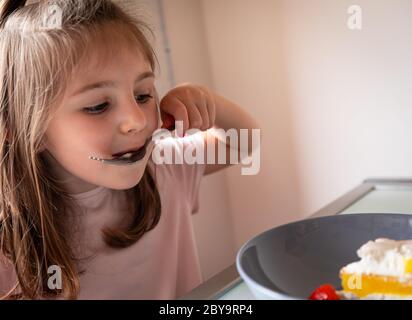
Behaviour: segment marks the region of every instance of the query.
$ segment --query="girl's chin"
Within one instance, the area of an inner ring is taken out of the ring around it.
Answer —
[[[136,186],[141,181],[144,174],[144,170],[141,170],[137,175],[133,175],[129,174],[123,178],[121,177],[116,177],[118,178],[112,180],[107,184],[107,188],[113,189],[116,190],[127,190],[132,188]]]

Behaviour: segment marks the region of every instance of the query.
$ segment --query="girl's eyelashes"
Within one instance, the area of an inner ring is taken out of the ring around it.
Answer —
[[[135,97],[140,97],[138,98],[143,99],[141,100],[137,99],[137,101],[140,105],[140,103],[143,104],[147,103],[149,100],[153,98],[153,96],[149,94],[144,94],[146,95],[139,95]]]
[[[108,105],[108,103],[106,102],[97,106],[86,108],[84,108],[84,111],[87,113],[94,114],[101,113],[105,110]]]
[[[107,109],[109,104],[106,101],[105,103],[95,106],[82,109],[87,113],[92,114],[98,114],[102,113]],[[146,95],[137,95],[136,97],[136,101],[140,104],[145,104],[149,102],[149,100],[153,99],[153,96],[149,94],[144,94]]]

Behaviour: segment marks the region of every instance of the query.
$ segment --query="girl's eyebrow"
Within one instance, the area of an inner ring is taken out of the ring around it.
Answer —
[[[106,87],[113,87],[116,85],[114,81],[102,81],[95,83],[84,86],[78,90],[72,95],[74,96],[79,95],[87,91]],[[135,84],[147,78],[153,77],[154,79],[155,75],[152,71],[146,71],[138,76],[135,81]]]

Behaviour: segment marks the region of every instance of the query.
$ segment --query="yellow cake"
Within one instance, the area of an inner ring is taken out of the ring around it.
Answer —
[[[381,238],[374,241],[370,241],[363,245],[357,252],[360,260],[349,264],[341,269],[340,274],[343,289],[340,293],[344,298],[355,299],[412,299],[412,240],[398,241]]]

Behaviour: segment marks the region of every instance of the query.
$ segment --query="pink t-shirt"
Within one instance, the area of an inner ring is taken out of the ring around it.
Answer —
[[[73,230],[79,243],[87,243],[87,252],[95,254],[90,258],[85,259],[80,265],[86,272],[80,275],[80,292],[79,299],[174,299],[182,296],[200,284],[202,279],[192,224],[191,215],[199,210],[199,187],[205,168],[205,164],[156,164],[150,159],[149,164],[152,168],[156,167],[156,173],[155,177],[159,191],[162,206],[161,219],[155,228],[148,232],[137,242],[132,246],[122,249],[113,249],[104,244],[101,234],[101,229],[105,226],[110,226],[121,223],[125,205],[125,197],[124,192],[100,187],[85,193],[73,195],[76,201],[84,210],[77,215],[79,223],[77,228]],[[177,152],[181,152],[178,146],[183,144],[184,149],[190,143],[197,143],[199,137],[195,135],[180,139],[168,138],[160,143],[171,143]],[[2,281],[6,283],[10,277],[4,269],[0,274],[0,290]]]

